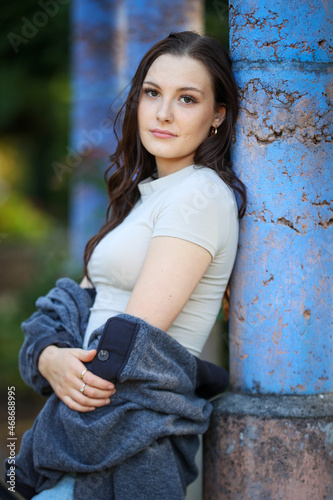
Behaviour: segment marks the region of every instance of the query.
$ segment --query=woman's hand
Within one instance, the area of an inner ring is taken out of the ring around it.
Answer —
[[[89,371],[85,372],[81,379],[81,375],[86,368],[83,363],[91,361],[97,353],[95,349],[88,351],[77,348],[60,348],[54,345],[50,345],[45,348],[40,355],[38,364],[38,368],[40,372],[48,381],[56,394],[70,409],[82,412],[87,412],[93,410],[97,407],[104,406],[110,402],[110,398],[116,391],[113,383],[101,378]],[[84,392],[80,391],[85,383]]]

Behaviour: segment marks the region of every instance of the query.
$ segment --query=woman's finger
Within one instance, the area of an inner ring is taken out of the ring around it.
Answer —
[[[86,382],[89,386],[102,390],[107,390],[114,389],[114,386],[115,387],[113,383],[102,378],[94,374],[88,370],[83,376],[83,381]]]
[[[91,387],[88,383],[80,381],[80,384],[75,386],[78,391],[82,394],[83,394],[88,398],[96,400],[104,399],[108,399],[108,398],[116,393],[116,389],[114,388],[106,390],[104,390],[96,389],[95,387]]]
[[[66,398],[68,397],[74,402],[82,407],[100,407],[109,404],[111,400],[111,396],[115,393],[114,389],[111,395],[109,390],[103,397],[100,394],[98,398],[90,397],[96,391],[85,384],[82,384],[79,390],[73,388],[69,390],[67,394],[62,397],[62,399],[65,403]]]
[[[65,396],[62,400],[70,409],[81,412],[87,412],[92,411],[96,409],[95,407],[87,406],[82,405],[77,402],[74,400],[69,396]]]

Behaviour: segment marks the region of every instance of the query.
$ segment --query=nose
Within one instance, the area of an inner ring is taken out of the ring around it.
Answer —
[[[159,109],[158,107],[157,114],[157,119],[161,122],[167,122],[169,123],[173,121],[172,103],[171,100],[165,99],[161,99]]]

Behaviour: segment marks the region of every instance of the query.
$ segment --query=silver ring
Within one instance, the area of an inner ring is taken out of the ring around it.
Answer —
[[[86,383],[83,383],[82,388],[81,386],[80,391],[83,395],[85,389]]]
[[[83,382],[83,377],[84,375],[88,370],[85,368],[82,372],[80,377]]]

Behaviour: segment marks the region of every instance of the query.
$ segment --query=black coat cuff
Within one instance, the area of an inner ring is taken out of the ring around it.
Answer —
[[[202,360],[196,357],[195,359],[197,366],[196,388],[195,392],[197,396],[207,399],[209,399],[225,391],[229,383],[229,376],[226,370],[222,367],[216,365],[210,362]]]
[[[114,381],[118,380],[120,375],[128,360],[138,332],[140,327],[139,323],[132,322],[126,319],[115,316],[109,319],[106,323],[99,341],[95,358],[90,362],[86,363],[86,367],[95,374],[109,381]]]

